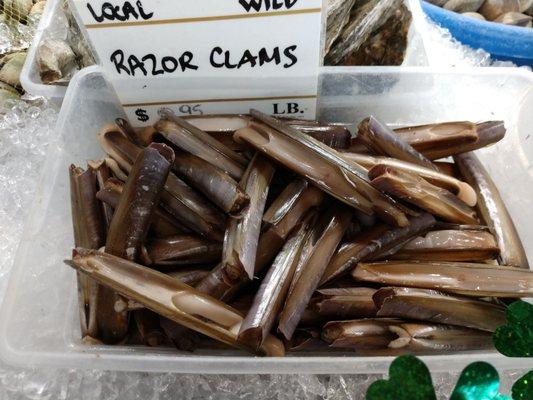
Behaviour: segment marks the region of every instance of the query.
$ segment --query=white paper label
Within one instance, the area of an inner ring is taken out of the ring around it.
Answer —
[[[71,0],[104,69],[115,89],[132,123],[138,126],[155,123],[158,108],[167,107],[182,115],[194,115],[228,113],[247,113],[252,106],[267,113],[304,118],[314,118],[316,113],[317,79],[321,58],[322,0],[140,0],[136,1],[90,0]]]

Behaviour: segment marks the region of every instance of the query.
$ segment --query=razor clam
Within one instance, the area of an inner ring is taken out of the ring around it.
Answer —
[[[370,201],[372,210],[377,212],[381,218],[397,226],[406,226],[408,222],[403,208],[398,207],[393,200],[386,195],[375,189],[369,183],[366,169],[357,164],[343,159],[340,153],[310,136],[296,130],[274,118],[252,109],[250,114],[262,124],[251,124],[256,128],[260,127],[263,135],[263,143],[267,145],[264,141],[273,140],[281,134],[282,138],[289,139],[297,144],[296,150],[311,152],[313,156],[308,160],[323,160],[330,168],[335,170],[335,175],[340,175],[341,181],[346,180],[348,185],[352,186],[352,195],[340,196],[339,200],[346,202],[346,198],[351,202],[347,203],[368,214],[368,205]],[[321,179],[325,179],[324,174],[315,177],[315,184],[320,187]],[[307,160],[303,160],[303,165],[309,168],[311,163]],[[354,199],[353,194],[354,190],[359,191],[359,197]],[[322,189],[328,189],[327,184],[323,185]],[[271,128],[265,130],[265,125]],[[367,201],[363,203],[365,197]]]
[[[494,259],[499,255],[500,250],[496,243],[494,236],[490,232],[475,230],[437,230],[429,232],[424,236],[420,236],[407,243],[402,249],[391,255],[384,255],[384,258],[399,260],[411,260],[460,261],[480,261]]]
[[[478,195],[478,202],[477,209],[484,223],[490,227],[496,239],[500,252],[499,260],[501,264],[514,266],[526,269],[529,269],[529,265],[525,251],[513,221],[495,184],[488,173],[474,153],[466,153],[454,157],[454,160],[464,178],[476,191]]]
[[[287,351],[329,351],[328,346],[325,342],[321,340],[320,335],[320,330],[317,328],[297,328],[293,336],[290,340],[286,342],[286,347]]]
[[[434,171],[439,173],[439,169],[432,162],[395,134],[390,128],[373,117],[369,117],[361,122],[358,127],[358,139],[366,145],[369,150],[376,154],[392,157],[402,161],[408,162]]]
[[[450,262],[396,261],[360,263],[351,274],[356,281],[378,283],[383,285],[413,287],[438,290],[448,293],[452,293],[478,297],[504,297],[513,298],[533,296],[533,272],[507,266],[500,266],[472,263]]]
[[[297,191],[298,187],[303,189],[303,180],[291,183],[279,196],[279,200],[275,200],[265,213],[269,223],[265,222],[266,228],[259,238],[254,275],[260,274],[264,268],[268,266],[282,247],[288,235],[297,225],[306,212],[320,205],[323,198],[322,192],[312,186],[308,187],[301,192]],[[236,292],[249,282],[248,277],[234,278],[227,275],[221,263],[203,280],[195,288],[224,301],[230,301]],[[291,205],[286,208],[284,202],[288,200]],[[298,195],[298,199],[293,198]]]
[[[158,315],[147,309],[133,311],[133,319],[141,338],[142,342],[146,345],[152,347],[156,347],[165,342],[165,335],[160,325],[160,319]]]
[[[256,294],[251,308],[248,312],[239,332],[238,339],[243,342],[254,348],[258,348],[271,330],[277,316],[283,305],[297,265],[299,260],[301,249],[305,242],[309,228],[310,218],[306,218],[299,230],[293,236],[289,238],[276,258],[262,282],[260,287]]]
[[[138,259],[142,246],[147,235],[151,219],[165,185],[174,157],[173,149],[161,144],[152,144],[140,153],[132,167],[118,204],[116,208],[110,225],[106,242],[106,252],[110,254],[125,258],[134,261]]]
[[[435,185],[448,190],[455,194],[461,200],[471,207],[474,207],[477,203],[477,195],[473,188],[468,184],[440,171],[440,166],[438,166],[439,171],[426,168],[410,163],[387,157],[377,157],[363,154],[353,153],[342,153],[343,157],[359,164],[368,169],[370,169],[379,165],[383,167],[391,167],[406,172],[415,174],[425,179],[429,182]]]
[[[321,280],[320,287],[351,271],[359,262],[374,259],[381,254],[390,250],[396,249],[412,238],[425,232],[435,225],[436,221],[434,217],[426,212],[417,217],[410,218],[410,225],[405,228],[394,228],[384,225],[378,225],[365,232],[353,241],[342,244],[329,263]]]
[[[105,188],[105,185],[108,180],[113,179],[111,176],[111,171],[103,159],[99,161],[88,161],[88,166],[90,170],[94,172],[96,178],[97,186],[99,191]],[[102,201],[102,210],[104,218],[106,233],[113,217],[114,207]],[[98,193],[96,193],[96,198],[98,198]]]
[[[161,110],[160,114],[162,118],[155,126],[156,131],[165,137],[165,139],[184,150],[189,152],[194,155],[203,159],[229,174],[234,179],[238,180],[242,177],[245,167],[248,163],[247,159],[241,156],[218,141],[205,132],[190,124],[185,120],[175,116],[170,110]]]
[[[237,341],[236,334],[242,323],[243,318],[237,311],[223,303],[211,297],[201,293],[175,279],[164,274],[112,255],[91,250],[78,249],[74,252],[73,259],[65,261],[70,266],[127,297],[137,301],[158,314],[188,328],[235,347],[249,349]],[[271,356],[284,356],[284,345],[271,334],[261,348],[261,352]]]
[[[376,355],[395,355],[413,353],[445,353],[457,351],[491,349],[492,345],[492,337],[490,333],[473,329],[439,324],[415,323],[410,323],[395,319],[364,319],[350,321],[330,322],[325,325],[322,332],[322,339],[329,343],[331,347],[352,349],[360,353]]]
[[[171,172],[168,176],[164,191],[161,195],[161,205],[167,213],[171,215],[182,224],[199,234],[213,240],[222,241],[225,224],[225,216],[205,199],[193,190]],[[104,151],[116,160],[122,169],[129,171],[133,162],[142,150],[128,139],[116,126],[106,126],[99,135],[99,140]]]
[[[167,272],[167,275],[179,280],[183,283],[193,287],[197,284],[209,274],[209,270],[201,269],[179,269],[181,270],[171,272]]]
[[[226,213],[237,214],[248,205],[249,199],[246,195],[239,187],[237,182],[228,174],[213,164],[184,150],[177,146],[164,135],[156,132],[151,133],[151,141],[160,142],[167,144],[174,149],[176,156],[173,169],[177,176],[184,180],[187,183],[198,190]]]
[[[493,332],[499,327],[505,325],[506,321],[505,312],[505,307],[488,302],[461,296],[455,296],[432,290],[413,288],[392,287],[379,289],[373,296],[378,317],[386,317],[401,318],[453,325]]]
[[[303,255],[305,259],[299,273],[295,272],[292,283],[280,316],[278,327],[278,331],[287,341],[291,338],[312,296],[318,285],[328,263],[346,231],[351,219],[351,210],[335,205],[325,213],[310,231],[310,239],[305,242],[306,250]]]
[[[164,210],[159,205],[154,211],[150,228],[158,238],[167,237],[190,232],[190,230],[182,225]],[[111,208],[115,209],[117,206],[125,184],[116,178],[110,178],[105,182],[103,187],[99,191],[96,196],[100,200]]]
[[[363,287],[352,287],[348,288],[333,288],[321,289],[316,292],[318,295],[309,307],[322,317],[326,317],[330,320],[341,320],[359,318],[375,317],[377,310],[372,297],[376,293],[376,289]]]
[[[224,240],[224,245],[222,257],[222,264],[228,275],[236,278],[240,276],[246,276],[250,279],[253,279],[256,260],[257,249],[261,228],[261,224],[269,188],[275,169],[273,165],[268,160],[258,153],[254,157],[244,174],[240,184],[244,189],[250,200],[250,204],[239,218],[231,218],[229,222]]]
[[[506,130],[503,121],[488,121],[482,123],[476,124],[469,122],[450,122],[446,123],[425,125],[396,129],[395,133],[428,158],[434,160],[479,149],[502,140],[506,134]]]
[[[97,249],[105,245],[105,224],[104,217],[96,199],[96,176],[93,170],[84,171],[80,168],[71,165],[69,169],[70,181],[71,207],[75,246],[85,246],[86,248]],[[99,289],[97,283],[78,272],[77,277],[79,314],[82,338],[86,337],[97,338],[99,329],[97,322],[98,312],[107,313],[103,310],[97,310],[98,304]]]
[[[191,117],[183,117],[187,122],[204,131],[221,141],[232,141],[231,147],[238,146],[232,139],[233,133],[238,130],[249,127],[251,122],[251,117],[248,115],[207,115],[199,117],[195,116]],[[312,120],[304,120],[288,118],[283,121],[296,129],[311,136],[329,146],[335,148],[347,148],[350,144],[351,135],[348,129],[342,126],[325,124]],[[241,150],[242,148],[236,147]]]
[[[249,204],[249,198],[238,185],[236,181],[220,169],[202,159],[187,152],[177,152],[174,164],[173,169],[176,174],[190,185],[198,190],[225,212],[234,215],[238,214]]]
[[[204,264],[215,262],[219,260],[222,252],[222,245],[219,243],[213,243],[194,235],[180,235],[171,237],[159,239],[155,239],[148,242],[146,248],[151,265],[155,265],[159,269],[164,268],[166,269],[181,265]]]
[[[127,181],[127,173],[124,172],[119,165],[114,159],[110,157],[106,157],[104,160],[106,165],[109,169],[114,177],[119,180],[123,182]]]
[[[115,118],[115,123],[131,142],[140,147],[144,147],[145,145],[140,139],[136,131],[129,122],[125,119],[121,118],[117,118],[116,120]]]
[[[372,180],[373,185],[383,191],[421,208],[447,221],[462,224],[478,224],[475,212],[466,204],[450,192],[432,184],[417,175],[410,174],[391,167],[376,166],[369,171],[369,176]]]
[[[264,230],[273,229],[281,237],[286,238],[291,230],[295,227],[305,213],[321,204],[324,198],[323,192],[311,185],[306,181],[302,179],[297,179],[289,184],[285,189],[274,201],[264,214],[263,218]]]

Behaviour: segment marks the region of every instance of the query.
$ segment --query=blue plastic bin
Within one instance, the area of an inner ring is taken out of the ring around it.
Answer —
[[[476,49],[481,48],[491,54],[495,59],[507,61],[511,61],[518,65],[524,65],[533,66],[533,29],[513,26],[497,23],[479,20],[440,8],[422,0],[422,7],[425,13],[436,23],[449,30],[452,35],[458,40],[464,44]]]

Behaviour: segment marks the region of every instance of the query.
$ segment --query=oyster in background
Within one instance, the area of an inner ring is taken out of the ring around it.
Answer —
[[[74,18],[66,1],[61,5],[67,22],[66,37],[51,37],[43,40],[38,50],[37,62],[42,82],[46,84],[68,84],[72,76],[80,69],[95,64],[94,58],[89,48],[88,44],[83,37],[77,23]]]
[[[78,68],[76,60],[76,56],[69,45],[65,41],[52,39],[46,39],[41,45],[38,50],[38,64],[42,81],[46,83],[58,82],[66,79],[68,80]]]
[[[462,15],[481,20],[485,20],[504,24],[522,27],[532,27],[533,13],[533,0],[448,0],[444,1],[430,0],[425,0],[428,2],[446,9],[450,11],[461,13]]]
[[[402,0],[330,0],[328,4],[328,16],[325,65],[402,65],[407,45],[409,28],[412,18],[411,14]]]

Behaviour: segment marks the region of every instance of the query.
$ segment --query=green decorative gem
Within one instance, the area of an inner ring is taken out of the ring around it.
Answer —
[[[508,357],[533,357],[533,305],[522,301],[517,301],[509,306],[506,313],[508,324],[497,329],[493,336],[494,345],[500,353]]]
[[[389,369],[389,380],[381,380],[377,381],[370,386],[366,395],[366,400],[436,400],[436,396],[433,385],[430,372],[424,363],[414,356],[407,355],[396,358],[392,363]]]
[[[512,390],[512,394],[513,400],[533,400],[533,370],[532,370],[517,381],[513,386]]]
[[[475,362],[466,367],[463,371],[455,388],[450,400],[510,400],[510,398],[499,393],[500,382],[498,373],[494,367],[487,363],[483,362]]]

